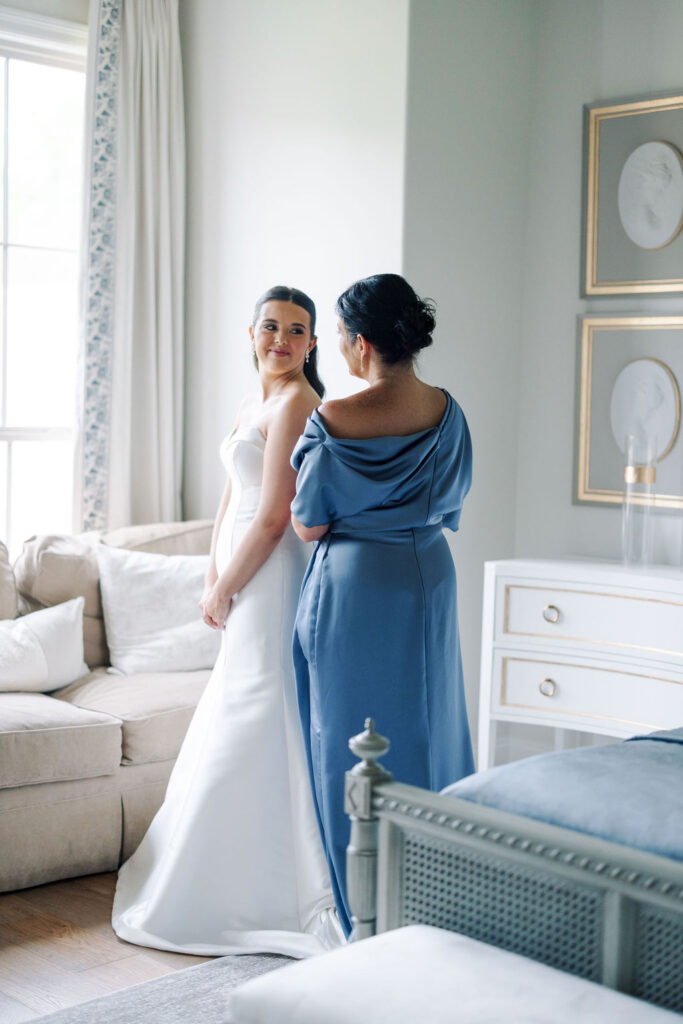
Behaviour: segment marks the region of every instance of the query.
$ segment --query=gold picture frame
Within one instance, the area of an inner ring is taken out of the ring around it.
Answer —
[[[610,417],[610,399],[616,377],[625,366],[637,359],[653,360],[663,366],[676,386],[676,422],[671,441],[658,464],[654,503],[656,509],[683,510],[683,433],[680,429],[680,391],[683,387],[683,315],[641,315],[587,314],[578,317],[578,385],[576,471],[575,501],[600,505],[620,505],[623,501],[624,485],[623,481],[624,465],[623,455],[612,433]]]
[[[627,159],[637,147],[649,142],[664,143],[683,158],[683,91],[679,93],[612,103],[589,104],[584,107],[584,200],[581,290],[583,295],[660,294],[683,292],[683,230],[657,249],[640,248],[628,235],[620,218],[618,192],[620,177]]]

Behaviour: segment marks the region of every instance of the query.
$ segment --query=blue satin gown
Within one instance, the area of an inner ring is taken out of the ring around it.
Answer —
[[[387,436],[358,440],[331,437],[317,411],[312,414],[291,458],[299,476],[292,512],[306,527],[330,523],[329,531],[317,544],[303,582],[294,635],[294,657],[299,705],[316,810],[344,932],[350,932],[350,915],[346,897],[345,862],[350,827],[343,808],[344,772],[355,764],[348,747],[348,737],[362,730],[365,716],[374,716],[377,729],[391,739],[391,751],[382,761],[398,781],[437,790],[474,771],[463,685],[457,616],[455,569],[442,527],[457,531],[462,504],[471,482],[471,442],[464,413],[449,394],[446,411],[439,426],[406,436]]]

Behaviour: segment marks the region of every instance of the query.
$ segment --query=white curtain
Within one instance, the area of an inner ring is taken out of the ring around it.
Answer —
[[[168,521],[181,518],[185,165],[182,75],[178,23],[178,0],[92,0],[90,9],[84,287],[83,292],[83,399],[79,478],[83,528],[107,529],[139,522]]]

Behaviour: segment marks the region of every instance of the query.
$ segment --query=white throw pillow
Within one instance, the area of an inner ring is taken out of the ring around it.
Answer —
[[[28,614],[18,619],[0,621],[0,692],[47,692],[69,684],[89,672],[83,654],[83,596],[72,600]]]
[[[218,655],[222,634],[203,624],[198,606],[203,590],[203,581],[209,562],[209,556],[163,555],[111,547],[101,544],[97,549],[104,620],[112,667],[125,674],[168,671],[188,671],[212,668]]]

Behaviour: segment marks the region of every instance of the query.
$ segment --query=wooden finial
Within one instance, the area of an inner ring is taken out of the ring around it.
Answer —
[[[353,924],[352,941],[365,938],[375,933],[376,925],[377,818],[373,809],[373,794],[376,786],[391,782],[391,774],[375,761],[389,750],[389,740],[375,732],[373,718],[366,718],[364,731],[348,740],[350,749],[361,761],[345,774],[345,810],[351,820],[350,844],[347,848],[347,888]]]

